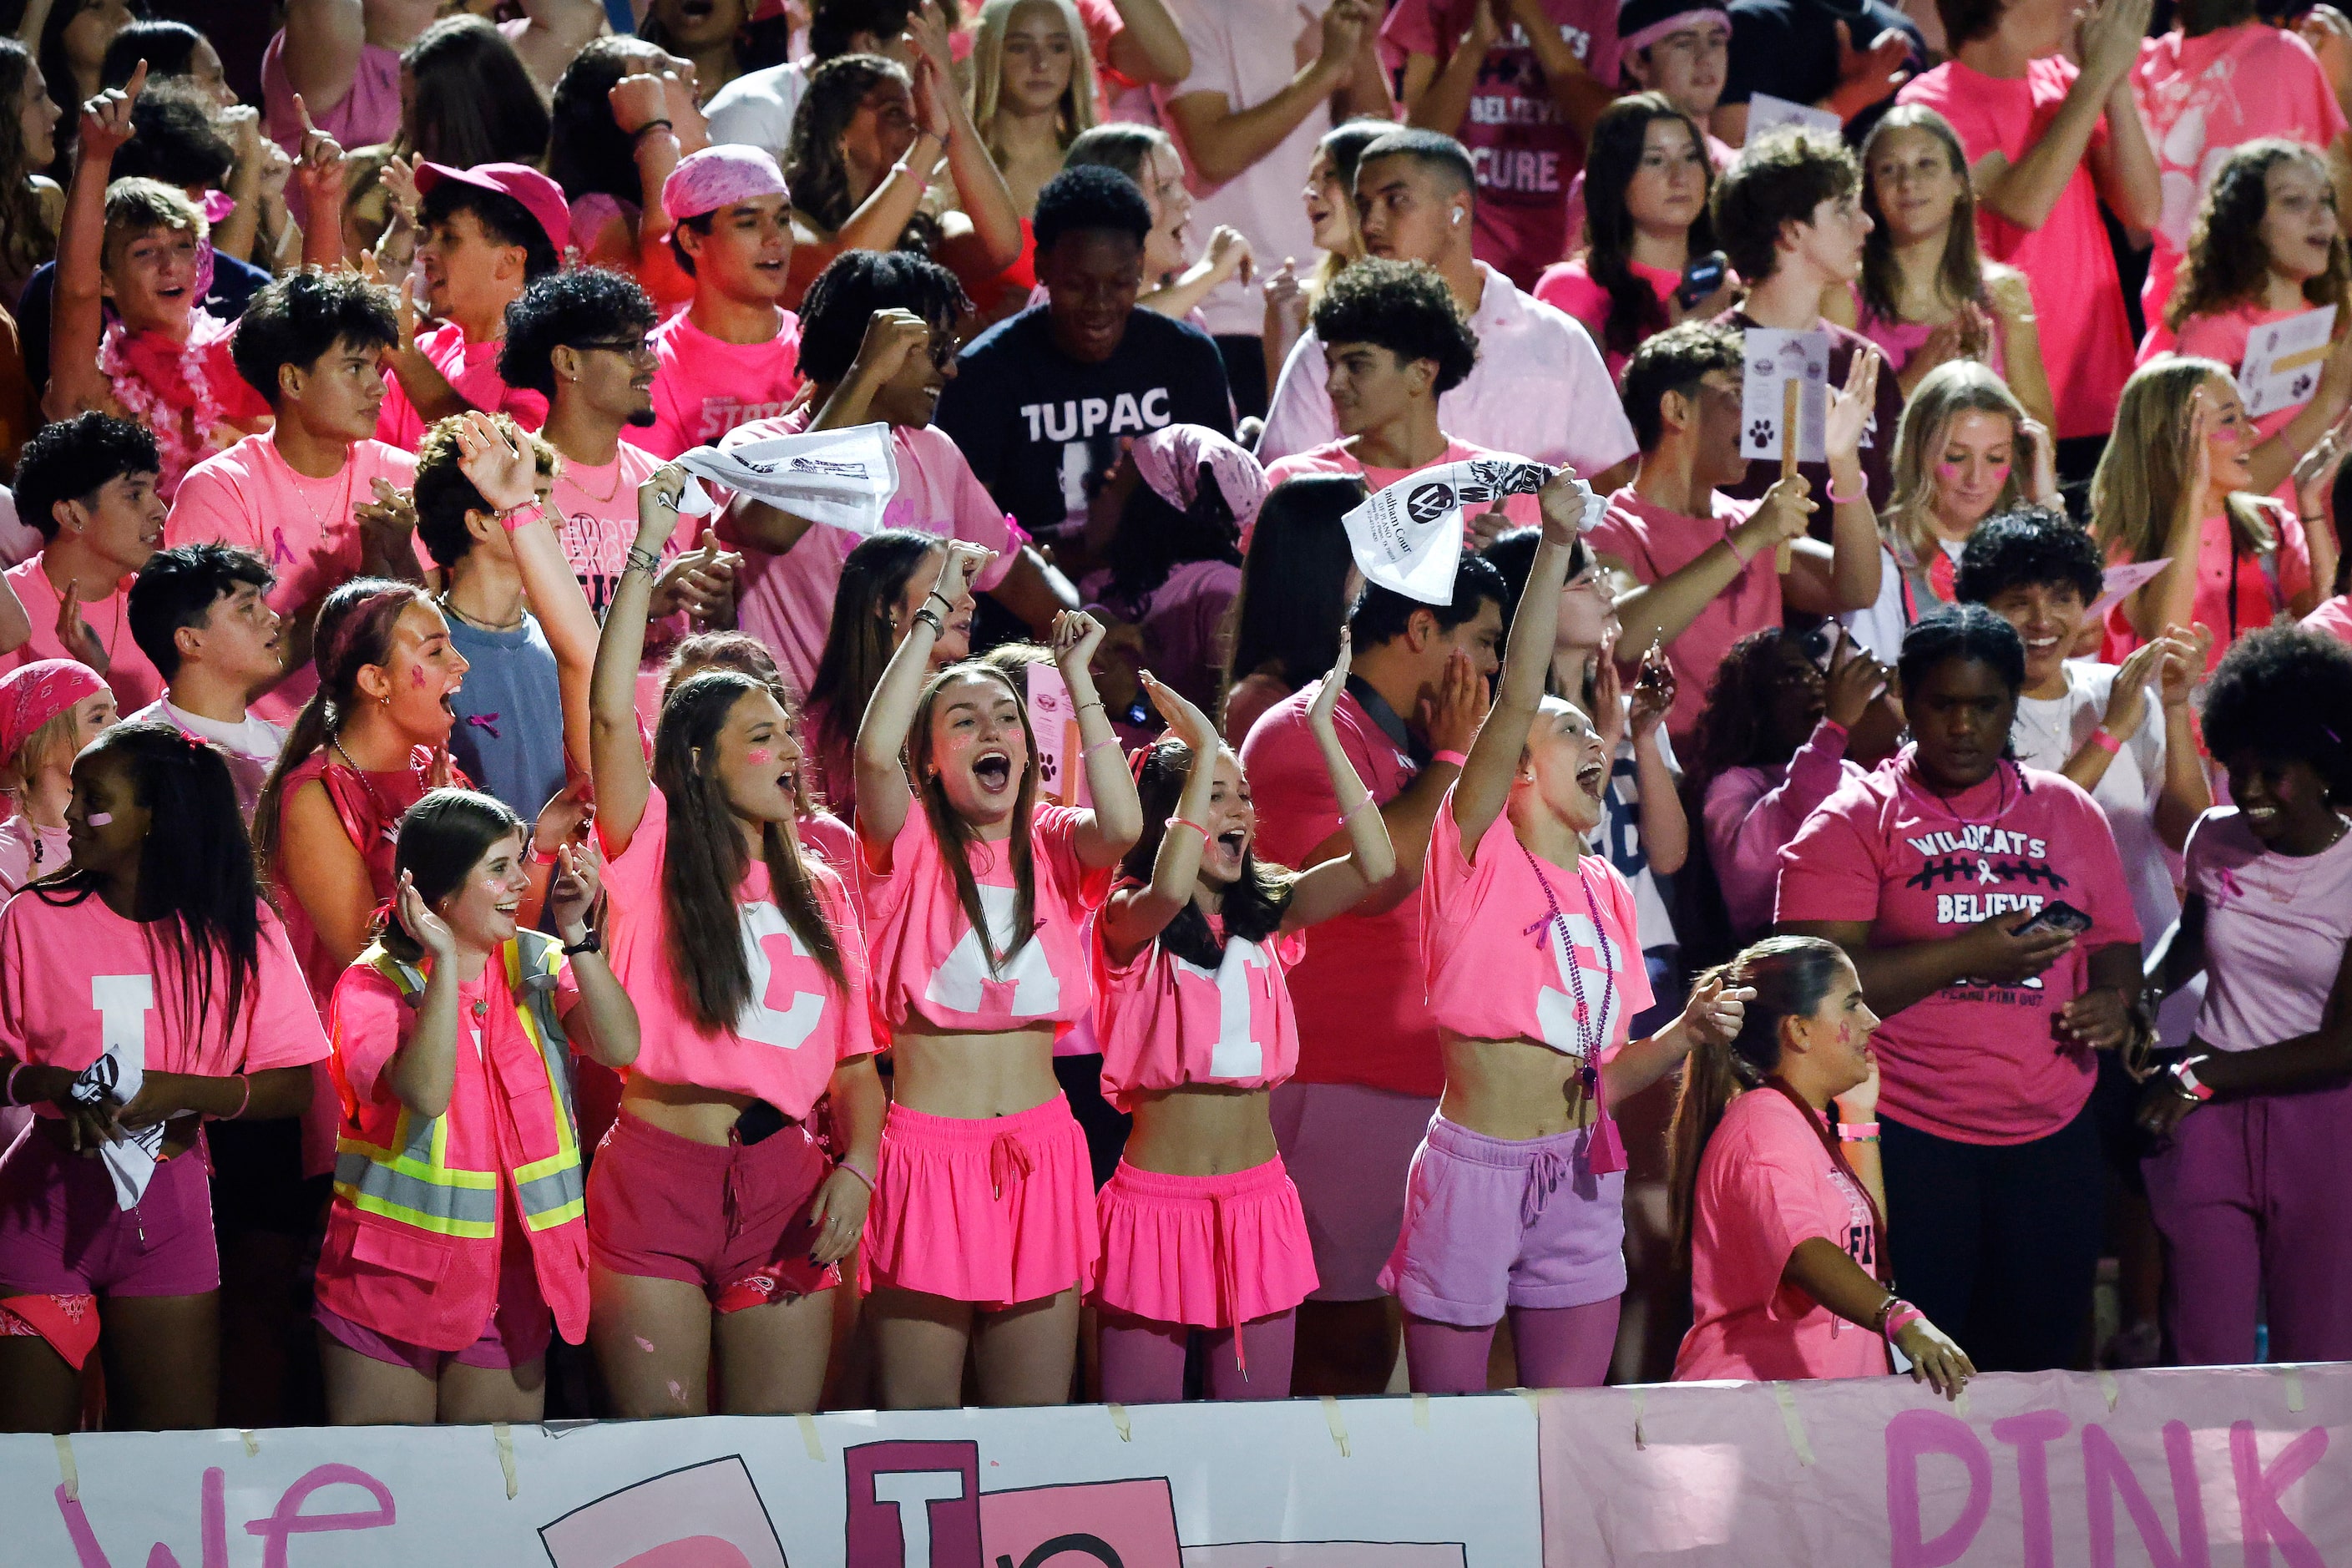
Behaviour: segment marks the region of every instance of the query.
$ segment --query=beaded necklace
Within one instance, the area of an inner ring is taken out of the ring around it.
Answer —
[[[1578,878],[1594,929],[1606,977],[1601,1008],[1597,1014],[1590,1007],[1572,936],[1554,889],[1536,856],[1514,837],[1544,893],[1548,913],[1524,931],[1542,946],[1552,931],[1558,932],[1576,1006],[1575,1026],[1582,1059],[1578,1075],[1589,1090],[1597,1083],[1597,1064],[1606,1041],[1615,1001],[1615,954],[1589,882],[1579,873]]]

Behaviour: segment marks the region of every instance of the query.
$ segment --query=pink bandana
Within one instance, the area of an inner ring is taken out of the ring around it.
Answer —
[[[1194,425],[1178,424],[1160,428],[1137,440],[1130,452],[1139,476],[1153,492],[1179,510],[1189,510],[1198,493],[1200,468],[1208,465],[1239,529],[1245,534],[1253,526],[1268,489],[1264,470],[1252,455],[1213,429]]]
[[[772,195],[789,198],[789,186],[773,156],[762,148],[730,143],[703,148],[680,161],[667,178],[661,193],[662,205],[674,221],[703,216],[731,205]]]
[[[73,660],[46,659],[27,663],[0,677],[0,760],[13,761],[24,743],[42,726],[70,710],[82,700],[108,690],[103,681],[88,667]]]

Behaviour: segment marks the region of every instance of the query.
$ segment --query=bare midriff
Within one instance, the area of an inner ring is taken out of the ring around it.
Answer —
[[[1276,1158],[1276,1148],[1270,1123],[1268,1089],[1224,1085],[1187,1085],[1131,1096],[1134,1126],[1124,1150],[1124,1161],[1142,1171],[1182,1176],[1220,1176],[1262,1165]]]
[[[727,1145],[740,1112],[755,1102],[757,1097],[698,1086],[667,1083],[633,1070],[628,1076],[620,1110],[661,1131],[703,1144]]]
[[[1053,1032],[1050,1027],[990,1032],[939,1031],[912,1015],[896,1032],[889,1047],[894,1062],[893,1099],[911,1110],[947,1119],[982,1120],[1015,1114],[1049,1102],[1062,1092],[1053,1069]]]
[[[1474,1132],[1498,1140],[1523,1141],[1545,1137],[1587,1126],[1597,1119],[1597,1106],[1580,1080],[1581,1059],[1530,1039],[1475,1039],[1445,1031],[1442,1034],[1445,1085],[1439,1110],[1445,1120]]]

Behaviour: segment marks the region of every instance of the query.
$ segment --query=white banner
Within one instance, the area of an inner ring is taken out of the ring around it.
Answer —
[[[1507,495],[1537,493],[1557,471],[1544,465],[1492,457],[1440,464],[1416,470],[1375,493],[1342,519],[1355,562],[1369,581],[1424,604],[1451,605],[1470,512],[1498,505]],[[1596,526],[1607,504],[1579,481],[1587,508],[1581,528]]]
[[[863,534],[877,531],[898,483],[894,445],[887,424],[871,423],[845,428],[779,437],[739,438],[747,426],[722,437],[719,447],[700,446],[683,452],[675,461],[691,476],[758,499],[796,516]],[[710,511],[709,499],[690,483],[680,510],[691,516]]]
[[[1759,92],[1751,95],[1747,136],[1751,141],[1770,130],[1790,125],[1815,130],[1835,138],[1843,135],[1843,121],[1833,112]]]

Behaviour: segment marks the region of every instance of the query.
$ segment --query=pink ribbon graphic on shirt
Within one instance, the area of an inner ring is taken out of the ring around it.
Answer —
[[[272,533],[273,538],[271,562],[273,565],[280,563],[292,563],[295,558],[285,540],[282,527],[273,527]]]
[[[466,717],[466,723],[485,730],[493,740],[500,738],[496,722],[500,716],[497,711],[485,714],[472,714]]]
[[[2243,899],[2245,895],[2242,886],[2231,868],[2223,868],[2219,872],[2218,880],[2221,895],[2221,901]]]

